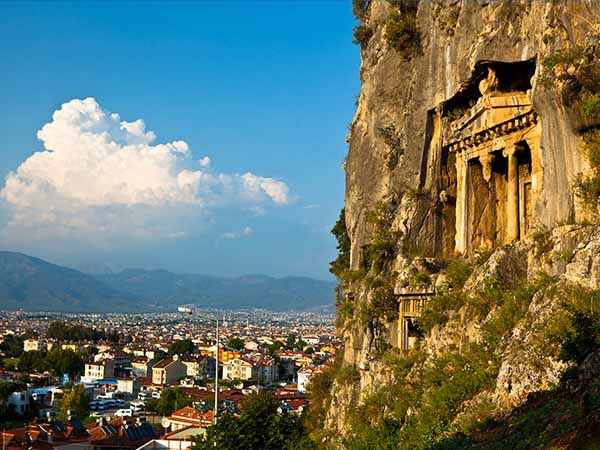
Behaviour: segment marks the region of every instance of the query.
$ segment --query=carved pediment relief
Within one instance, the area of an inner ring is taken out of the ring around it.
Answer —
[[[481,97],[476,104],[459,119],[450,124],[450,131],[449,142],[457,141],[477,134],[485,130],[491,130],[498,126],[533,110],[531,102],[528,95],[523,93],[506,94],[501,93],[497,94],[489,94]]]

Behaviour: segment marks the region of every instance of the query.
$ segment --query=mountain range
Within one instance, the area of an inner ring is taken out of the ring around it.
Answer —
[[[333,306],[335,283],[306,277],[292,277],[276,278],[263,275],[249,275],[233,278],[208,276],[199,274],[177,274],[164,270],[127,269],[117,273],[91,275],[50,263],[41,259],[14,252],[0,252],[0,309],[8,310],[21,309],[33,311],[90,312],[131,312],[173,310],[177,305],[190,304],[206,307],[234,309],[251,308],[262,308],[275,311],[298,310],[330,310]]]

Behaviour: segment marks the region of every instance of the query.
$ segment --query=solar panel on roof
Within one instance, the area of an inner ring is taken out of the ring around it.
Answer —
[[[76,431],[84,431],[85,429],[85,427],[82,421],[78,419],[72,419],[70,422],[73,427]]]
[[[152,437],[156,434],[154,434],[154,430],[151,425],[147,423],[143,423],[143,424],[139,426],[139,428],[143,435],[147,437]]]
[[[138,427],[133,427],[129,426],[131,427],[126,427],[125,430],[127,436],[129,440],[133,441],[140,440],[143,438],[141,432],[136,428]]]
[[[106,424],[101,426],[102,430],[107,434],[116,434],[116,430],[113,426],[109,424]]]

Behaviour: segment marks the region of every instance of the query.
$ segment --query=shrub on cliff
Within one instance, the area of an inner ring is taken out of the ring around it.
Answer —
[[[367,46],[373,34],[372,29],[366,25],[362,24],[357,26],[353,28],[353,33],[354,39],[352,43],[359,44],[363,47]]]
[[[385,38],[388,45],[399,53],[403,58],[410,59],[420,48],[420,35],[417,28],[416,9],[416,7],[406,7],[399,12],[393,12],[388,19],[385,30]]]
[[[345,209],[342,209],[338,219],[331,232],[335,237],[337,241],[338,256],[335,260],[330,262],[330,272],[339,278],[343,273],[349,269],[351,246],[351,242],[347,231],[345,219]]]
[[[590,167],[590,175],[586,176],[580,176],[575,183],[575,192],[585,203],[593,207],[597,207],[600,199],[600,176],[597,174],[600,173],[600,128],[586,130],[583,135],[582,147],[584,155],[589,163]]]

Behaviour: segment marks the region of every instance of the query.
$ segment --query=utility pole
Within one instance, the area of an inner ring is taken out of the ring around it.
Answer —
[[[219,363],[219,320],[217,316],[216,321],[216,342],[215,375],[215,380],[214,387],[215,393],[213,414],[213,425],[216,426],[218,419],[217,417],[218,413],[218,379],[219,373],[218,375]]]

